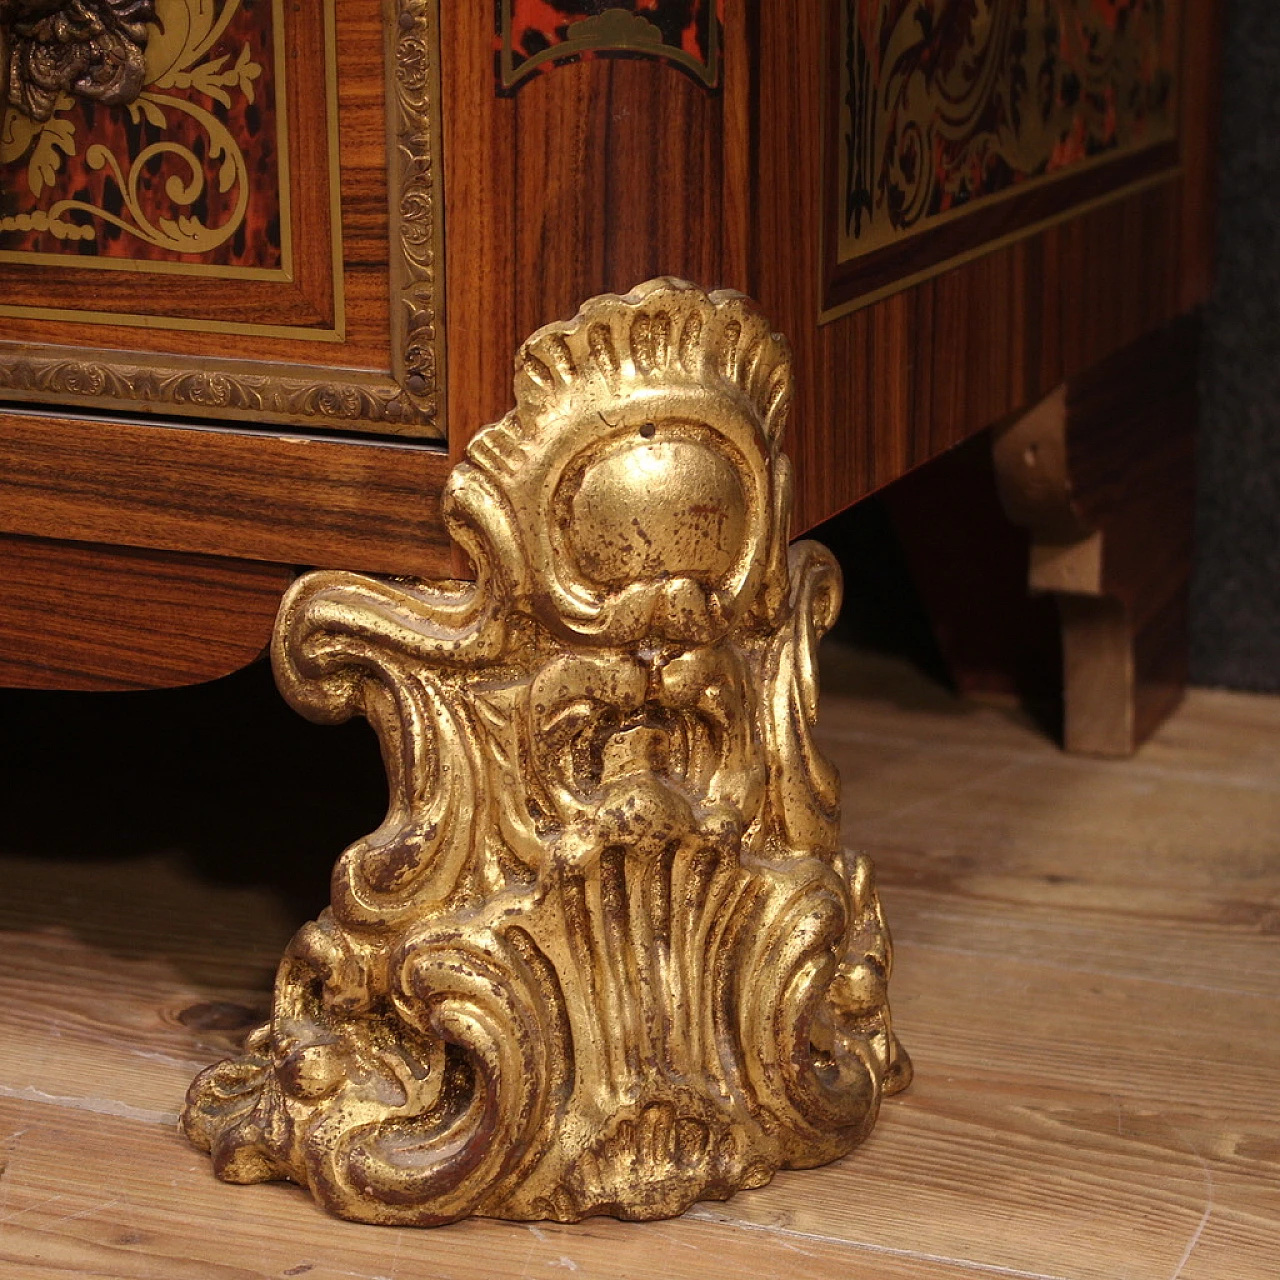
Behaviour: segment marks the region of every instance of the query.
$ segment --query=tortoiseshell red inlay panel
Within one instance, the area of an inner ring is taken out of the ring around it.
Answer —
[[[827,0],[831,6],[825,237],[829,307],[876,294],[903,280],[943,269],[952,262],[1140,181],[1172,173],[1176,165],[1176,85],[1180,0]]]
[[[724,0],[498,0],[498,27],[494,51],[500,92],[511,92],[528,77],[559,64],[602,56],[649,57],[678,66],[712,88],[720,82],[720,26]]]
[[[282,180],[275,67],[276,11],[270,0],[157,0],[157,20],[147,45],[147,82],[136,101],[115,107],[65,94],[49,121],[37,124],[10,107],[0,137],[0,252],[199,264],[202,268],[243,267],[278,271],[286,266],[282,234]]]

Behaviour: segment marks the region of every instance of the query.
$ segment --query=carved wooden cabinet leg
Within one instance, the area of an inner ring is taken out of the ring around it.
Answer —
[[[476,436],[446,489],[447,524],[476,567],[475,583],[431,583],[319,571],[299,581],[282,604],[272,652],[284,696],[313,720],[368,716],[381,740],[392,796],[384,825],[341,855],[329,909],[295,936],[278,974],[272,1021],[251,1037],[242,1056],[210,1068],[192,1084],[183,1125],[227,1181],[294,1179],[337,1214],[367,1222],[432,1225],[469,1215],[575,1220],[594,1213],[652,1219],[768,1181],[777,1168],[819,1165],[846,1153],[871,1130],[883,1094],[905,1086],[911,1069],[893,1036],[886,993],[891,948],[866,859],[838,846],[839,778],[814,745],[816,642],[838,613],[841,580],[834,559],[816,543],[788,545],[789,465],[779,446],[791,394],[788,348],[744,297],[659,279],[624,297],[596,297],[571,321],[539,330],[517,354],[514,411]]]
[[[1033,409],[994,434],[994,461],[1002,501],[1011,519],[1031,530],[1030,588],[1057,596],[1062,628],[1065,743],[1068,750],[1121,757],[1134,751],[1178,704],[1187,683],[1188,598],[1192,545],[1198,325],[1190,318],[1149,336],[1061,387]]]

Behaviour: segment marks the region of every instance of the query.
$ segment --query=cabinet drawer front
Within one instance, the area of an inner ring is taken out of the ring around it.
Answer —
[[[1,33],[9,78],[0,152],[0,395],[9,398],[442,437],[442,363],[435,269],[442,248],[437,186],[439,142],[437,0],[387,0],[386,9],[357,0],[296,5],[280,0],[84,0],[71,8],[95,21],[59,24],[46,3],[16,1]],[[111,69],[127,68],[104,87]]]

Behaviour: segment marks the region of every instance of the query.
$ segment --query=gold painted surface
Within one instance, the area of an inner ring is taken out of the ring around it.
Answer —
[[[836,259],[842,263],[904,241],[1036,188],[1176,137],[1174,70],[1177,46],[1177,0],[977,0],[961,8],[936,0],[907,4],[897,1],[836,0],[840,7],[838,125],[828,158],[837,168]]]
[[[373,1223],[433,1225],[468,1215],[574,1220],[593,1214],[654,1219],[767,1182],[777,1168],[819,1165],[845,1154],[871,1130],[883,1094],[905,1086],[911,1070],[892,1033],[886,993],[892,954],[867,859],[839,848],[839,777],[814,744],[816,643],[839,611],[839,568],[816,543],[788,544],[791,469],[779,446],[791,399],[790,352],[746,298],[659,279],[626,296],[594,298],[574,320],[540,329],[518,352],[514,412],[475,436],[445,489],[445,521],[478,570],[476,583],[431,583],[325,571],[301,578],[283,602],[272,648],[278,683],[293,707],[321,722],[366,715],[380,735],[391,789],[386,822],[338,860],[330,908],[295,936],[278,973],[272,1021],[251,1036],[243,1055],[207,1069],[191,1087],[183,1126],[226,1181],[296,1180],[338,1215]]]

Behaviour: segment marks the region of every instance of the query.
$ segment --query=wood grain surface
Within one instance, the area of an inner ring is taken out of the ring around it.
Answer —
[[[449,577],[452,560],[439,512],[439,496],[450,465],[442,450],[373,439],[338,439],[283,432],[183,428],[135,421],[61,417],[51,414],[10,418],[0,433],[0,509],[5,532],[357,570]]]
[[[284,565],[0,535],[0,686],[12,688],[131,689],[185,685],[218,678],[253,662],[268,646],[280,598],[295,575]]]
[[[844,317],[821,324],[820,244],[827,3],[765,0],[761,4],[726,7],[725,91],[711,96],[679,72],[649,63],[603,60],[558,68],[505,100],[493,97],[489,37],[468,9],[447,10],[441,39],[444,78],[451,448],[456,457],[471,434],[509,408],[512,351],[533,328],[570,315],[592,293],[626,290],[654,273],[683,275],[705,286],[739,287],[756,298],[795,348],[798,398],[787,447],[797,463],[797,532],[814,524],[1046,393],[1207,297],[1212,238],[1212,183],[1218,5],[1212,0],[1186,0],[1179,170],[1154,186],[1082,211],[1051,227]]]
[[[251,738],[295,773],[257,792],[262,808],[234,804],[214,832],[191,820],[180,779],[144,823],[96,805],[97,790],[65,787],[100,758],[94,734],[112,734],[112,720],[89,723],[72,762],[51,733],[26,767],[1,859],[0,940],[7,977],[0,991],[0,1257],[14,1280],[100,1276],[187,1280],[246,1280],[250,1277],[636,1277],[799,1277],[874,1280],[1272,1280],[1280,1250],[1280,1053],[1280,700],[1197,691],[1134,760],[1117,764],[1064,757],[1003,707],[954,700],[892,663],[828,647],[820,741],[844,772],[844,836],[873,854],[896,945],[894,1020],[917,1065],[912,1089],[885,1105],[875,1135],[854,1155],[824,1169],[782,1174],[769,1186],[663,1224],[467,1222],[433,1232],[360,1227],[328,1219],[294,1187],[221,1185],[173,1127],[189,1076],[230,1048],[264,1009],[281,946],[321,893],[335,834],[331,780],[373,756],[373,742],[303,725],[315,743],[278,749],[270,716]],[[101,785],[148,764],[150,736],[118,735]],[[184,764],[210,775],[239,733],[190,739]],[[192,726],[209,723],[216,706],[207,689],[143,697],[193,698]],[[234,677],[220,688],[221,714],[239,724]],[[56,793],[65,818],[56,829],[38,819]],[[259,845],[296,855],[278,876]],[[27,698],[19,723],[39,722],[35,694]],[[321,773],[306,750],[337,753]]]
[[[750,209],[747,129],[750,62],[745,45],[745,5],[725,7],[724,88],[712,94],[682,71],[649,60],[597,59],[556,67],[528,81],[510,98],[494,94],[493,31],[488,9],[446,4],[442,7],[441,58],[444,102],[450,442],[456,458],[472,434],[510,409],[513,358],[518,343],[543,324],[572,317],[585,299],[602,292],[624,292],[654,275],[676,275],[709,287],[746,287]]]
[[[752,150],[755,160],[749,291],[791,341],[796,352],[797,402],[789,449],[797,465],[797,530],[807,528],[1045,393],[1207,297],[1212,241],[1212,146],[1216,116],[1216,33],[1220,7],[1211,0],[1187,0],[1180,119],[1181,173],[1169,181],[1085,212],[849,315],[821,325],[820,254],[823,82],[818,72],[826,6],[763,0],[759,8]]]
[[[513,353],[531,330],[573,314],[586,297],[668,273],[754,295],[796,350],[797,401],[786,447],[796,464],[798,533],[1087,370],[1206,296],[1210,263],[1216,26],[1215,0],[1186,0],[1180,176],[1069,220],[841,319],[819,324],[824,2],[763,1],[725,7],[724,87],[711,94],[679,71],[650,62],[604,59],[554,68],[503,99],[494,93],[491,10],[445,4],[441,28],[449,456],[456,459],[472,434],[510,408]],[[372,441],[64,417],[49,411],[0,414],[0,531],[14,534],[263,561],[435,576],[465,576],[469,567],[447,547],[437,504],[449,463],[444,452],[380,446]],[[314,344],[63,326],[6,329],[5,336],[36,342],[155,346],[183,355],[319,360],[382,370],[388,361],[387,196],[382,12],[376,7],[338,0],[343,223],[348,329],[346,342],[315,353]],[[264,319],[248,291],[218,316],[248,323]],[[315,54],[313,39],[293,52],[298,68]]]
[[[1199,330],[1193,319],[1187,318],[1146,335],[1066,383],[1031,410],[994,430],[993,456],[1003,504],[1010,517],[1030,530],[1028,586],[1058,598],[1062,624],[1064,737],[1069,749],[1108,755],[1129,755],[1177,705],[1188,680],[1189,592],[1193,549],[1194,468]]]
[[[887,486],[882,495],[953,682],[961,691],[1015,691],[1042,708],[1073,751],[1129,755],[1176,706],[1188,679],[1188,594],[1193,550],[1194,456],[1199,325],[1186,318],[1151,333],[1059,387],[1038,405]]]

